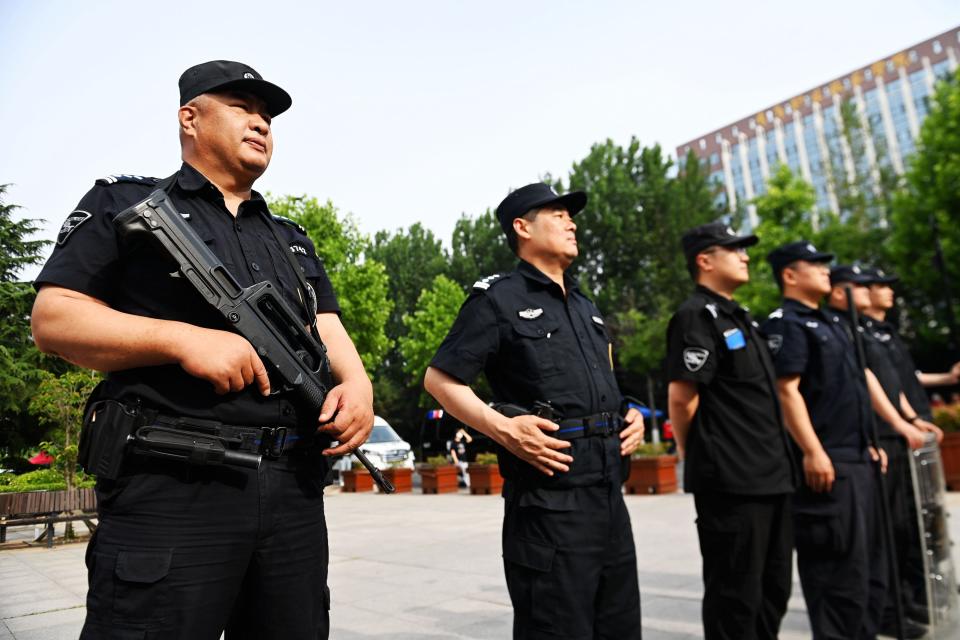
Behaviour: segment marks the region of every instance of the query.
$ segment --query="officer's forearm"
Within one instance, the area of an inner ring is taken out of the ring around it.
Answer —
[[[322,313],[317,315],[317,330],[327,349],[331,367],[335,380],[341,383],[354,383],[367,390],[371,403],[373,393],[371,384],[356,348],[346,331],[338,315],[334,313]]]
[[[668,389],[668,413],[678,447],[681,451],[685,451],[686,443],[690,425],[699,405],[699,395],[696,383],[685,381],[670,381]]]
[[[926,387],[949,386],[956,384],[958,379],[950,372],[940,373],[935,373],[917,372],[917,376],[922,386]]]
[[[120,312],[111,308],[98,299],[64,288],[48,285],[42,287],[36,298],[31,317],[32,331],[37,346],[42,352],[58,356],[78,366],[105,372],[148,366],[178,363],[177,349],[183,334],[197,328],[184,323],[154,319]]]
[[[886,422],[898,432],[903,433],[905,422],[898,411],[890,401],[882,387],[879,381],[871,370],[867,369],[865,371],[872,407],[878,416]]]
[[[799,390],[799,375],[785,378],[779,378],[777,384],[785,425],[792,438],[805,455],[813,455],[824,451],[821,442],[817,436],[804,400]]]
[[[424,380],[424,389],[436,399],[447,412],[465,424],[478,430],[502,445],[504,444],[502,433],[509,419],[491,408],[476,395],[471,388],[448,374],[433,367],[428,367]]]

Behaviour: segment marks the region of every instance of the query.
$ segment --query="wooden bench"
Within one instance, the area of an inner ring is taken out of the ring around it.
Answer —
[[[93,488],[83,488],[70,490],[22,492],[20,493],[0,493],[0,543],[6,542],[6,527],[44,524],[44,531],[33,541],[38,542],[45,538],[49,549],[53,544],[55,523],[63,522],[82,521],[92,533],[97,527],[91,520],[97,518],[97,506],[96,495]]]

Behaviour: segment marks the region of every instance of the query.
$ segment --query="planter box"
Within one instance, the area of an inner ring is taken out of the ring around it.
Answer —
[[[940,446],[943,468],[947,489],[951,491],[960,491],[960,433],[954,432],[944,433],[944,438]]]
[[[347,492],[361,492],[372,491],[373,487],[373,478],[369,472],[364,469],[362,470],[348,470],[342,472],[343,482],[342,491]]]
[[[458,469],[456,465],[451,464],[435,467],[425,465],[418,467],[422,482],[422,493],[429,494],[457,492],[458,488]]]
[[[629,478],[625,486],[627,494],[653,494],[672,493],[677,491],[678,487],[676,472],[677,457],[670,455],[659,455],[661,456],[640,457],[631,459],[631,470]]]
[[[467,469],[470,479],[470,493],[475,495],[479,494],[484,495],[497,494],[501,492],[503,484],[503,479],[499,472],[499,466],[496,464],[482,464],[470,463]]]
[[[397,493],[412,491],[412,476],[413,470],[409,468],[404,468],[388,468],[383,470],[383,474],[386,479],[394,485]]]

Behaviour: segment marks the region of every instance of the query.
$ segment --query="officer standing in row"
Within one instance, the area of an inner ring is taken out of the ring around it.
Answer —
[[[835,284],[829,298],[829,309],[837,313],[841,324],[850,329],[845,292],[839,283],[846,283],[851,289],[860,314],[861,334],[867,366],[879,384],[888,402],[912,428],[895,429],[889,422],[878,415],[876,421],[879,444],[887,456],[887,470],[884,485],[890,515],[897,561],[896,572],[901,582],[909,569],[906,560],[919,549],[919,537],[910,537],[910,512],[906,500],[912,500],[907,453],[908,447],[917,448],[924,443],[923,431],[936,433],[940,430],[919,418],[905,397],[899,375],[891,360],[887,344],[873,330],[872,321],[867,314],[870,308],[870,295],[868,287],[874,283],[874,276],[856,265],[839,265],[831,268],[831,279]],[[903,605],[904,619],[903,632],[905,638],[919,638],[925,636],[924,617],[919,615],[922,611],[911,598],[905,598]],[[895,572],[891,569],[888,579],[889,587],[882,615],[880,633],[897,636],[895,589],[892,580]],[[901,598],[910,590],[901,588]],[[913,521],[916,526],[916,515],[914,511]]]
[[[681,240],[689,271],[698,286],[670,320],[667,337],[670,419],[684,464],[684,491],[694,493],[705,589],[702,610],[705,639],[756,640],[777,638],[791,590],[793,536],[790,497],[795,488],[796,473],[778,401],[776,375],[766,343],[748,312],[733,300],[735,290],[749,281],[747,248],[757,243],[756,235],[740,236],[724,224],[712,223],[687,231]]]
[[[424,387],[450,414],[498,442],[504,483],[503,559],[507,584],[514,610],[514,638],[640,639],[640,604],[635,550],[629,517],[621,492],[623,457],[629,455],[643,438],[643,421],[636,407],[624,412],[624,400],[614,375],[610,338],[599,310],[579,289],[567,270],[578,254],[574,216],[586,206],[586,193],[573,192],[560,196],[547,184],[535,183],[513,191],[495,211],[509,244],[520,260],[516,270],[477,281],[426,373]],[[555,412],[551,419],[531,414],[508,418],[481,401],[468,385],[484,371],[496,401],[532,408],[537,402]]]
[[[877,452],[869,452],[871,396],[857,363],[853,344],[835,314],[819,310],[820,299],[832,292],[828,265],[834,256],[819,251],[810,243],[802,241],[780,246],[767,256],[783,296],[782,307],[772,312],[762,328],[774,358],[784,422],[800,452],[805,482],[794,495],[793,506],[798,568],[814,638],[873,638],[878,631],[887,573],[877,506],[879,495],[869,458],[879,459]]]
[[[264,198],[251,187],[267,168],[273,152],[272,119],[290,107],[291,97],[245,64],[217,60],[189,68],[180,78],[179,132],[183,165],[164,181],[124,175],[98,181],[63,224],[53,253],[34,283],[39,290],[31,319],[37,347],[78,365],[108,373],[93,406],[120,406],[123,411],[98,413],[91,438],[105,432],[104,416],[133,416],[235,439],[247,451],[265,456],[259,469],[188,464],[127,454],[118,480],[98,480],[99,526],[88,548],[89,588],[83,638],[217,638],[225,628],[227,638],[327,638],[329,625],[328,554],[322,490],[327,470],[325,455],[345,453],[365,441],[372,427],[372,389],[356,350],[340,321],[337,297],[308,237],[295,225],[272,218]],[[302,407],[291,393],[272,393],[268,375],[258,355],[154,249],[129,250],[120,242],[112,218],[159,187],[243,287],[268,279],[326,343],[336,383],[318,415]],[[332,438],[343,444],[323,451]]]
[[[879,421],[880,441],[888,456],[888,469],[885,482],[898,558],[898,570],[904,614],[916,623],[907,623],[907,637],[923,632],[922,624],[930,624],[926,603],[925,575],[916,503],[911,474],[907,441],[887,425],[885,421]],[[861,320],[869,365],[893,403],[898,406],[904,419],[922,430],[932,433],[938,441],[944,437],[941,430],[923,418],[922,414],[907,398],[907,388],[912,382],[919,386],[917,376],[911,362],[904,373],[902,363],[902,344],[893,327],[885,319],[887,311],[892,308],[894,300],[891,284],[897,282],[897,278],[878,269],[864,269],[868,279],[870,306],[863,310]],[[894,601],[889,599],[884,615],[884,629],[893,630]],[[921,374],[927,376],[943,376],[947,385],[956,382],[951,373],[943,374]]]

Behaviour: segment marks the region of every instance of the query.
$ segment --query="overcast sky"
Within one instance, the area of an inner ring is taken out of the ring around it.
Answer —
[[[597,142],[608,137],[624,144],[634,134],[645,144],[660,143],[672,156],[678,144],[960,24],[958,0],[838,0],[779,3],[716,1],[662,2],[465,1],[293,2],[76,1],[0,0],[0,120],[6,151],[0,155],[0,184],[11,183],[6,202],[23,205],[22,215],[43,220],[45,238],[54,238],[64,218],[98,177],[118,172],[166,177],[180,166],[176,131],[177,79],[184,68],[209,59],[236,59],[249,64],[293,95],[293,109],[274,120],[275,150],[272,165],[256,186],[259,191],[316,196],[352,213],[365,233],[423,223],[448,244],[455,219],[494,207],[510,190],[549,172],[561,176]]]

